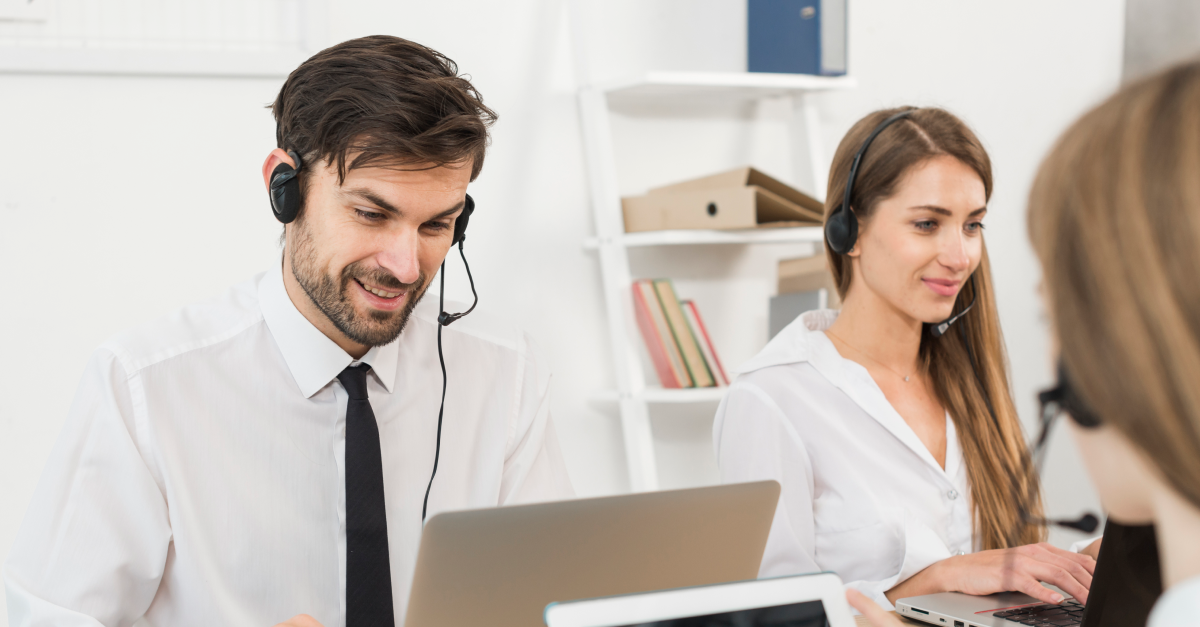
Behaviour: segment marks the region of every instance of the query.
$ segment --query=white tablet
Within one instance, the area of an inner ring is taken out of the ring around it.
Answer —
[[[842,582],[832,573],[812,574],[670,590],[549,604],[544,612],[547,627],[701,627],[733,625],[748,627],[770,626],[787,627],[856,627],[849,610]]]

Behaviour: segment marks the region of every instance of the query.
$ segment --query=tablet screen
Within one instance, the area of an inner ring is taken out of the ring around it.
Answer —
[[[827,623],[826,613],[822,602],[818,600],[760,608],[746,609],[699,616],[679,618],[621,626],[624,627],[826,627]]]

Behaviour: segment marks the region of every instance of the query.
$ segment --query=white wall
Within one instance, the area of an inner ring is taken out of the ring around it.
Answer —
[[[108,336],[248,277],[276,261],[278,226],[270,215],[258,168],[273,143],[273,123],[266,109],[282,80],[0,75],[0,352],[0,555],[6,555],[90,350]],[[382,32],[419,40],[456,60],[500,115],[488,163],[471,192],[479,202],[468,248],[483,308],[518,321],[536,336],[555,367],[553,406],[573,480],[580,495],[616,493],[627,487],[615,409],[588,396],[612,384],[596,257],[580,247],[591,228],[574,96],[577,77],[562,0],[410,2],[343,0],[331,3],[330,40]],[[827,155],[850,124],[874,108],[908,103],[945,105],[973,125],[991,152],[997,176],[988,229],[1019,410],[1028,423],[1034,419],[1033,390],[1049,381],[1044,328],[1035,294],[1038,273],[1024,233],[1023,201],[1039,159],[1066,123],[1119,82],[1122,48],[1123,0],[982,2],[857,0],[851,3],[851,67],[860,88],[819,97]],[[744,13],[737,0],[587,1],[579,13],[591,50],[588,69],[598,79],[646,69],[738,70],[744,62]],[[619,117],[614,122],[623,188],[627,191],[748,162],[807,186],[787,158],[788,139],[776,112],[766,111],[761,123],[704,117]],[[633,261],[635,274],[674,276],[712,320],[719,347],[732,365],[749,356],[765,341],[766,298],[773,290],[775,259],[808,252],[803,247],[695,248],[639,252]],[[654,419],[664,488],[713,481],[709,435],[713,405],[657,410]],[[1072,514],[1095,501],[1069,447],[1055,447],[1047,486],[1051,513]],[[450,275],[452,298],[466,295],[465,282],[457,271]]]

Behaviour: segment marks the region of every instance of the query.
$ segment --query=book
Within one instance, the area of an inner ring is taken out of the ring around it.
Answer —
[[[663,388],[692,387],[692,382],[683,363],[679,350],[657,296],[652,282],[648,280],[638,280],[632,286],[635,316],[648,351]]]
[[[685,300],[682,304],[690,326],[694,336],[697,340],[706,362],[718,386],[728,386],[730,381],[718,357],[714,346],[697,308],[693,301]]]
[[[830,76],[841,76],[847,74],[847,0],[748,0],[747,11],[747,66],[749,72],[794,73]]]
[[[685,315],[673,287],[672,282],[668,279],[657,279],[653,284],[672,334],[677,344],[684,363],[695,387],[714,387],[716,383],[705,361],[695,337],[692,333]]]

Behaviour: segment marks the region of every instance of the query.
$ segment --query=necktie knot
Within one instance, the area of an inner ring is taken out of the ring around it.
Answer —
[[[367,383],[366,376],[371,367],[366,364],[361,364],[357,366],[349,366],[342,371],[337,377],[348,393],[350,400],[368,400]]]

